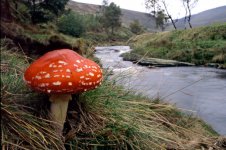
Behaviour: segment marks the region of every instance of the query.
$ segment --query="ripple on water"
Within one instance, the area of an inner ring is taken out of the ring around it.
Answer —
[[[121,84],[127,88],[142,93],[147,96],[152,97],[166,97],[163,99],[172,103],[185,110],[190,110],[200,117],[213,127],[216,131],[223,135],[226,135],[226,77],[226,70],[221,70],[212,68],[196,67],[181,67],[159,68],[151,69],[144,67],[138,66],[130,62],[123,61],[121,57],[119,57],[121,53],[130,51],[130,48],[127,46],[116,46],[112,47],[96,47],[96,57],[99,57],[105,68],[111,68],[113,71],[115,76],[120,76],[120,80],[118,80],[118,84]],[[109,61],[108,59],[112,60],[114,61]]]

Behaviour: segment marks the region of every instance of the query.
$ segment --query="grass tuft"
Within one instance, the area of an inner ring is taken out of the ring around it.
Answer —
[[[14,51],[7,50],[7,46],[3,39],[1,42],[1,117],[1,128],[2,136],[1,140],[2,144],[2,149],[26,149],[24,150],[33,149],[64,149],[64,145],[62,141],[60,136],[54,131],[52,124],[49,120],[45,119],[46,116],[42,116],[42,117],[34,115],[34,112],[40,111],[28,104],[34,102],[35,95],[28,90],[23,82],[23,72],[25,68],[28,64],[25,56]]]
[[[78,131],[66,142],[69,149],[123,149],[188,149],[193,146],[195,148],[201,149],[203,145],[207,147],[214,147],[213,143],[216,141],[217,135],[210,127],[200,120],[191,116],[188,116],[182,113],[173,106],[162,102],[158,100],[151,101],[145,97],[140,95],[134,95],[133,92],[127,91],[113,82],[111,81],[105,80],[103,84],[97,89],[83,94],[80,100],[84,102],[86,107],[82,109],[89,114],[96,114],[101,120],[99,123],[99,127],[85,134]]]

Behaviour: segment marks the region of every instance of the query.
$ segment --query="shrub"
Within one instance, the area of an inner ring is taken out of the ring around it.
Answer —
[[[134,20],[134,21],[130,23],[130,28],[131,32],[133,32],[135,34],[139,34],[143,32],[143,29],[138,20]]]
[[[77,14],[71,12],[71,13],[63,15],[64,16],[60,17],[57,23],[57,25],[59,32],[61,32],[65,34],[77,37],[79,37],[85,32],[85,28],[83,18],[81,15]]]
[[[87,31],[99,32],[103,30],[103,27],[100,21],[100,17],[96,15],[96,16],[92,14],[86,14],[88,15],[83,15],[84,23],[86,30]]]
[[[29,12],[31,13],[32,22],[35,24],[40,23],[45,23],[54,19],[55,17],[55,15],[51,12],[45,9],[41,9],[39,10]]]

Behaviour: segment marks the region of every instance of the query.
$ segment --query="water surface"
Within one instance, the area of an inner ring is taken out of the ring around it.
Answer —
[[[196,67],[179,67],[157,68],[152,69],[134,64],[132,62],[124,61],[118,56],[122,53],[130,51],[130,48],[127,46],[112,46],[110,47],[96,47],[96,57],[100,58],[104,68],[108,68],[114,72],[114,76],[120,85],[121,84],[127,88],[143,94],[151,98],[159,97],[165,101],[175,105],[183,110],[187,112],[193,112],[196,116],[200,117],[209,124],[219,133],[226,136],[226,70],[221,70],[212,68]]]

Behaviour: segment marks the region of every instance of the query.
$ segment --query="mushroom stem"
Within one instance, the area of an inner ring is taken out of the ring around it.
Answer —
[[[68,104],[69,102],[72,98],[70,94],[60,94],[58,95],[52,95],[50,96],[51,106],[50,110],[51,116],[53,120],[54,121],[58,124],[57,127],[58,132],[61,134],[62,134],[64,123],[66,119]]]

